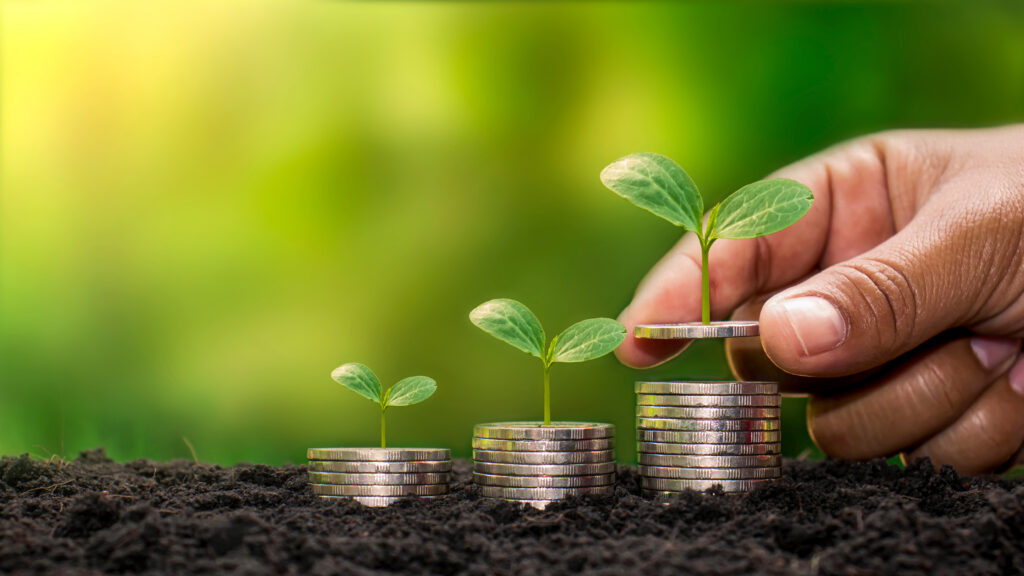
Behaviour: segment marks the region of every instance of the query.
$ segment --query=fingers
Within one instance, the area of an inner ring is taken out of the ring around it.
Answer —
[[[824,152],[781,170],[771,176],[791,178],[808,186],[816,198],[809,212],[793,226],[770,236],[749,240],[717,240],[709,254],[710,301],[713,318],[722,318],[751,296],[788,285],[825,264],[859,253],[881,242],[893,233],[891,209],[886,186],[885,166],[872,142],[859,140]],[[646,367],[665,360],[682,349],[681,343],[669,344],[633,339],[633,329],[637,324],[696,321],[700,319],[701,301],[700,247],[695,235],[687,234],[656,265],[641,283],[631,303],[619,318],[630,334],[616,352],[621,362],[634,367]],[[839,218],[834,218],[836,204],[848,211]]]
[[[847,459],[864,459],[895,454],[939,436],[962,417],[997,379],[1005,375],[1020,351],[1020,341],[1015,339],[972,337],[943,342],[920,352],[896,370],[886,375],[871,385],[852,392],[834,396],[814,396],[808,406],[808,427],[812,437],[821,449],[830,456]]]
[[[905,462],[928,456],[936,466],[950,464],[963,474],[984,473],[1000,467],[1015,457],[1024,442],[1024,418],[1020,418],[1024,410],[1024,360],[1018,360],[1007,376],[1000,377],[997,382],[983,393],[973,405],[950,426],[904,456]]]

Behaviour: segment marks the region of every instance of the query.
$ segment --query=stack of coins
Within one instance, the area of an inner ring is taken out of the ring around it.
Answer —
[[[474,480],[484,496],[525,503],[540,508],[571,495],[595,494],[604,495],[613,493],[615,480],[614,437],[614,426],[609,424],[574,422],[554,422],[548,426],[537,422],[505,422],[477,425],[474,429],[473,447],[474,469]]]
[[[384,507],[404,497],[411,496],[427,498],[437,497],[449,493],[452,465],[450,449],[372,448],[311,448],[307,452],[309,485],[313,493],[323,498],[350,498],[370,507]]]
[[[635,388],[637,399],[636,416],[639,470],[645,495],[677,492],[689,489],[701,491],[717,485],[726,492],[744,492],[781,476],[780,397],[776,382],[637,382]]]

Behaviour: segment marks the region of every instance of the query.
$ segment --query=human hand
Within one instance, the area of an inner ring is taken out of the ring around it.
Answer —
[[[1024,442],[1024,361],[1020,360],[1024,321],[1024,129],[1024,125],[978,131],[907,131],[878,134],[843,144],[785,168],[771,176],[795,179],[811,188],[816,200],[807,215],[793,226],[771,236],[750,240],[718,240],[709,254],[712,317],[759,318],[761,340],[738,339],[727,342],[730,363],[740,379],[778,379],[786,392],[809,391],[808,426],[815,441],[828,455],[856,460],[901,453],[907,458],[930,457],[935,464],[950,464],[966,474],[993,470],[1015,459]],[[695,321],[700,317],[700,247],[694,234],[687,234],[647,275],[620,319],[631,334],[615,354],[627,365],[646,368],[680,353],[686,343],[633,339],[636,324]]]

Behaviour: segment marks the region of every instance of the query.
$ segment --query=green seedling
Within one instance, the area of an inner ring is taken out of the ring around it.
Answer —
[[[627,156],[612,163],[601,172],[601,179],[605,186],[634,204],[686,230],[696,234],[700,242],[702,254],[702,324],[710,324],[710,287],[707,255],[716,239],[750,239],[768,235],[784,229],[796,222],[809,210],[813,201],[813,195],[807,187],[793,180],[783,178],[759,181],[742,187],[711,209],[702,227],[704,201],[696,185],[682,168],[665,156],[649,153],[640,153]]]
[[[550,368],[555,362],[576,363],[596,359],[613,351],[625,339],[626,333],[625,327],[617,321],[607,318],[587,319],[574,324],[555,337],[545,346],[546,340],[545,331],[536,316],[522,303],[509,299],[496,299],[481,304],[470,313],[471,322],[486,332],[518,349],[541,359],[543,366],[544,424],[551,425],[550,406]]]
[[[423,376],[415,376],[406,378],[396,383],[384,392],[380,382],[375,374],[367,366],[357,363],[349,363],[341,366],[332,371],[331,376],[334,380],[361,396],[378,404],[380,408],[380,416],[381,448],[386,448],[386,423],[385,416],[388,408],[394,406],[406,406],[419,403],[432,396],[437,387],[436,383],[433,379]]]

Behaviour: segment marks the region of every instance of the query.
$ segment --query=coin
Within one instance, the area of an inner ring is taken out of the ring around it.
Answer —
[[[776,441],[763,443],[741,443],[737,444],[723,443],[704,443],[700,444],[688,443],[660,442],[637,442],[637,452],[641,454],[684,455],[750,455],[781,454],[781,443]]]
[[[446,484],[450,483],[451,477],[450,473],[341,473],[309,471],[308,476],[310,482],[321,484],[350,485],[413,485]]]
[[[776,466],[761,468],[689,468],[669,466],[650,466],[642,465],[637,468],[642,477],[689,479],[760,479],[777,478],[781,476],[781,468]]]
[[[474,436],[478,438],[514,440],[547,440],[556,441],[590,439],[613,438],[615,430],[612,424],[581,422],[552,422],[549,426],[538,422],[499,422],[497,423],[481,424],[474,426]]]
[[[777,394],[749,395],[724,395],[688,394],[637,394],[637,406],[669,406],[692,407],[777,407],[781,406],[781,396]]]
[[[752,455],[746,456],[724,455],[675,455],[638,453],[638,461],[639,465],[656,466],[670,466],[690,468],[727,468],[750,467],[776,467],[781,466],[781,455]]]
[[[522,499],[505,499],[506,501],[519,504],[528,505],[533,507],[539,510],[543,510],[549,505],[557,501],[558,500],[544,500]]]
[[[369,507],[386,507],[392,503],[411,498],[406,496],[369,496],[365,497],[359,496],[340,496],[320,495],[319,498],[325,500],[353,500]],[[419,496],[414,499],[421,500],[427,500],[439,498],[441,496]]]
[[[339,485],[310,483],[309,487],[314,494],[337,496],[420,496],[445,494],[449,492],[449,484],[401,485]]]
[[[314,460],[307,463],[307,467],[310,471],[325,472],[354,473],[402,473],[449,472],[452,468],[452,460],[394,462],[370,461],[363,462],[347,461],[324,461]]]
[[[771,483],[774,480],[719,480],[671,479],[665,478],[641,477],[641,487],[648,490],[680,492],[686,490],[704,491],[717,486],[725,492],[744,492],[752,490],[759,486]]]
[[[634,389],[637,394],[674,395],[774,395],[779,393],[778,382],[752,381],[682,382],[674,381],[639,381],[635,383]]]
[[[779,442],[782,434],[777,430],[771,431],[693,431],[637,429],[637,439],[642,442],[660,442],[690,444],[733,444]]]
[[[647,324],[637,325],[634,330],[634,337],[645,339],[689,339],[751,337],[759,335],[759,321],[720,321],[707,324],[699,322],[660,324]]]
[[[583,451],[602,451],[614,449],[614,439],[610,438],[575,440],[506,440],[483,438],[472,438],[472,447],[476,449],[527,452],[560,452]]]
[[[451,456],[449,449],[391,448],[310,448],[307,453],[307,460],[347,461],[394,461],[449,460]]]
[[[780,409],[772,407],[688,407],[666,406],[636,406],[636,416],[660,418],[709,419],[763,419],[780,417]]]
[[[659,418],[636,417],[636,427],[640,429],[653,430],[711,431],[759,431],[778,430],[780,426],[780,419],[739,419],[727,420],[705,419]]]
[[[609,495],[614,493],[614,485],[602,486],[583,487],[573,488],[522,488],[491,486],[479,486],[482,496],[489,497],[516,500],[557,500],[573,495]]]
[[[532,488],[571,488],[601,486],[612,486],[615,482],[615,473],[586,476],[526,476],[485,474],[474,472],[474,482],[481,486],[492,486]]]
[[[609,461],[603,463],[587,464],[547,465],[527,465],[485,462],[475,461],[473,471],[485,474],[528,476],[570,476],[593,475],[614,473],[616,468],[615,462]]]
[[[484,450],[473,450],[473,459],[477,462],[487,462],[513,464],[544,465],[590,464],[614,461],[614,450],[554,452],[527,452]]]

